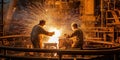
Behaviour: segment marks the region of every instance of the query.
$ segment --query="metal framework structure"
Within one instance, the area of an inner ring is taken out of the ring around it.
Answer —
[[[60,19],[62,17],[64,17],[64,15],[69,13],[68,11],[72,9],[70,8],[77,8],[75,9],[74,10],[74,12],[79,12],[79,16],[78,17],[82,20],[82,24],[84,24],[86,29],[83,31],[88,34],[85,35],[87,36],[85,42],[96,43],[104,45],[108,47],[109,47],[109,49],[93,50],[58,50],[50,49],[52,50],[46,49],[29,49],[28,47],[26,48],[11,48],[14,47],[18,43],[21,43],[21,39],[23,43],[23,40],[26,41],[26,39],[29,39],[29,36],[20,35],[16,35],[4,36],[5,34],[3,33],[7,31],[4,31],[4,26],[5,24],[3,19],[3,15],[1,15],[0,24],[0,50],[4,50],[4,53],[2,54],[0,54],[0,57],[7,58],[5,57],[13,59],[14,58],[32,59],[49,59],[47,58],[40,58],[42,57],[35,58],[23,56],[21,57],[17,56],[7,55],[6,52],[8,50],[16,51],[31,52],[35,52],[52,53],[58,53],[59,57],[59,60],[62,60],[62,55],[74,55],[78,54],[79,55],[83,54],[90,55],[101,55],[114,54],[114,60],[119,60],[117,54],[120,53],[120,47],[115,48],[111,48],[117,45],[119,46],[120,42],[120,10],[117,6],[116,8],[116,3],[120,1],[114,0],[99,0],[100,4],[99,6],[100,8],[100,12],[97,16],[93,15],[95,14],[94,7],[95,0],[41,0],[48,6],[46,7],[53,8],[59,8],[59,11],[57,11],[61,13]],[[81,3],[80,6],[74,7],[70,7],[70,3],[72,3],[76,2],[76,1]],[[5,3],[1,0],[0,5],[1,3],[1,8],[2,8],[0,13],[3,14],[3,6]],[[87,8],[90,3],[92,5],[90,5],[92,9],[88,8]],[[13,5],[11,6],[12,5],[8,6],[13,8]],[[6,45],[8,45],[11,47],[6,47]],[[10,12],[10,11],[11,10],[7,11]],[[53,4],[48,4],[51,3]],[[89,3],[88,5],[86,4]],[[24,47],[26,47],[25,45]],[[91,10],[93,11],[90,11]],[[94,10],[94,13],[93,12]],[[96,17],[98,18],[95,18]],[[17,39],[17,42],[16,41]],[[70,52],[72,53],[69,53]],[[107,53],[104,53],[105,52]]]

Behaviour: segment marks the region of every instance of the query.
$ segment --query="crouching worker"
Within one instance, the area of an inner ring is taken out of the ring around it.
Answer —
[[[83,34],[83,33],[81,29],[79,28],[78,24],[74,23],[73,24],[72,22],[71,27],[73,31],[73,33],[72,34],[68,36],[68,38],[75,37],[77,38],[73,41],[73,42],[71,47],[74,48],[80,48],[82,51],[83,47],[83,41],[84,43],[83,39],[84,41],[83,37],[84,39]],[[83,54],[82,57],[84,57]],[[75,57],[75,56],[74,55],[74,57]]]

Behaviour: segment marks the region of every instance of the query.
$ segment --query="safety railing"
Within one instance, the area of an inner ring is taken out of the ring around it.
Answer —
[[[15,41],[22,41],[22,42],[26,39],[24,38],[29,38],[30,40],[30,36],[28,35],[11,35],[9,36],[4,36],[0,37],[0,41],[3,46],[5,45],[4,41],[10,41],[8,42],[12,41],[13,45],[15,45]],[[102,44],[113,46],[118,45],[120,46],[120,44],[115,43],[111,42],[103,41],[97,41],[92,38],[89,38],[87,41],[87,39],[83,41],[88,42],[90,42]]]
[[[0,58],[3,57],[1,58],[15,59],[35,59],[48,60],[46,59],[57,60],[55,59],[60,60],[64,59],[61,57],[64,55],[113,55],[114,59],[114,60],[118,60],[118,58],[120,51],[120,47],[116,47],[106,48],[88,49],[81,50],[77,49],[68,49],[64,50],[58,49],[38,49],[34,48],[36,49],[31,48],[19,47],[14,47],[1,45],[0,47],[0,51],[2,51],[1,55],[0,53]],[[7,51],[13,51],[28,52],[33,52],[48,53],[57,53],[58,56],[56,57],[41,57],[31,56],[33,57],[29,56],[16,56],[11,54],[7,54]],[[15,39],[13,38],[19,38],[19,37],[23,39],[27,37],[28,38],[30,37],[26,35],[12,35],[10,36],[6,36],[0,37],[0,41],[2,41],[3,43],[4,39],[8,39],[9,41],[9,38]],[[106,42],[108,43],[104,42],[98,42],[96,43],[101,43],[110,45],[114,45],[114,43],[110,43]],[[91,41],[89,42],[93,42],[95,41]]]
[[[24,48],[12,47],[4,46],[0,46],[0,50],[3,50],[4,52],[0,54],[0,57],[4,58],[13,59],[40,59],[45,60],[49,59],[53,60],[57,59],[58,60],[62,60],[62,56],[65,55],[113,55],[114,59],[115,60],[119,60],[120,47],[107,48],[101,49],[93,49],[87,50],[89,49],[86,50],[72,49],[60,50],[62,49],[40,49],[34,48],[36,49],[30,48]],[[48,53],[57,53],[58,57],[56,58],[52,57],[54,58],[45,57],[41,57],[31,56],[33,57],[29,56],[15,56],[11,54],[7,54],[7,51],[14,51],[29,52],[33,52]]]
[[[10,35],[8,36],[1,36],[0,39],[0,45],[4,45],[3,46],[7,44],[5,43],[8,42],[10,43],[8,44],[7,45],[11,46],[15,46],[16,42],[20,42],[24,43],[24,41],[29,39],[30,41],[30,36],[28,35]]]

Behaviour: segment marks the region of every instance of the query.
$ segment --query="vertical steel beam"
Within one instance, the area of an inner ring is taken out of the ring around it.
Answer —
[[[104,25],[104,20],[103,22],[104,18],[104,17],[103,13],[104,15],[103,7],[103,0],[101,0],[101,6],[100,4],[101,12],[101,27],[105,26]]]

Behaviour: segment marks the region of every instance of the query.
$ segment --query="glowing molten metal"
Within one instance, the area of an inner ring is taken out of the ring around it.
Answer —
[[[56,33],[54,35],[49,38],[48,42],[51,43],[57,43],[58,45],[59,41],[58,41],[61,34],[61,31],[56,29],[57,28],[50,28],[50,31],[54,31]]]

